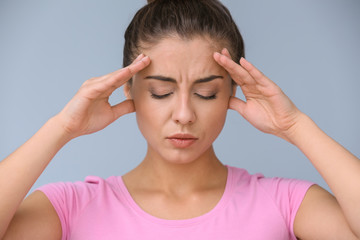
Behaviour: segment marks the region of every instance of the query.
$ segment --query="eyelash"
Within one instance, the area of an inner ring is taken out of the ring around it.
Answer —
[[[173,94],[172,92],[170,93],[168,93],[163,95],[159,95],[152,93],[151,96],[152,98],[157,99],[163,99]],[[211,100],[216,99],[216,94],[209,96],[205,96],[195,93],[193,93],[197,96],[202,99],[207,100]]]
[[[172,91],[171,93],[169,93],[162,95],[157,95],[153,93],[151,95],[152,98],[158,99],[162,99],[167,97],[171,95],[172,93],[173,95]]]
[[[202,99],[207,100],[211,100],[216,99],[216,94],[211,95],[209,96],[205,96],[195,93],[194,94]]]

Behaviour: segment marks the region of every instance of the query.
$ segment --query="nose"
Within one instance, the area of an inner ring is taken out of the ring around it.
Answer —
[[[190,100],[188,96],[178,96],[178,99],[176,99],[176,104],[175,102],[173,110],[172,119],[178,124],[185,125],[189,124],[194,123],[196,119],[196,115]]]

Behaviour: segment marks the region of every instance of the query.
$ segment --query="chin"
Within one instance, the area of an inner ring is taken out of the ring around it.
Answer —
[[[178,165],[190,164],[194,163],[202,158],[202,156],[207,155],[206,152],[208,151],[199,151],[199,148],[194,148],[190,149],[172,149],[171,151],[167,151],[162,154],[161,153],[161,158],[168,163],[173,164],[180,164]],[[207,148],[210,149],[211,147]]]
[[[170,164],[180,164],[180,165],[192,163],[198,159],[198,154],[191,154],[185,153],[184,151],[180,151],[176,153],[165,154],[160,158],[164,159],[162,160]]]
[[[195,159],[191,159],[187,158],[188,159],[180,158],[175,158],[173,159],[166,159],[167,162],[171,164],[175,164],[180,165],[190,164],[196,161]]]

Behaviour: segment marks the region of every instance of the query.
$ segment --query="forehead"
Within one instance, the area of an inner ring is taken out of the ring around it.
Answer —
[[[198,37],[191,39],[183,39],[176,37],[166,38],[154,45],[143,50],[143,53],[149,56],[151,60],[151,64],[143,72],[143,74],[158,74],[167,75],[173,77],[186,77],[190,78],[195,77],[205,77],[202,75],[217,74],[225,74],[225,70],[214,61],[213,56],[213,52],[221,50],[212,41],[207,38],[202,37]]]

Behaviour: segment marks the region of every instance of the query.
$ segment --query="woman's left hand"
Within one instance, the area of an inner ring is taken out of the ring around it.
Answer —
[[[334,237],[336,239],[359,239],[360,233],[360,190],[360,160],[327,135],[309,118],[298,109],[279,87],[244,58],[240,59],[240,65],[232,61],[227,50],[223,50],[219,53],[214,53],[214,59],[229,73],[232,78],[241,88],[245,96],[246,101],[231,96],[229,103],[229,108],[238,111],[244,118],[261,131],[279,136],[297,146],[310,161],[322,176],[334,194],[336,198],[318,186],[311,187],[307,193],[297,213],[294,223],[294,231],[297,237],[303,239],[326,239]],[[335,230],[330,227],[336,226]]]
[[[231,58],[227,49],[223,49],[220,53],[214,53],[214,59],[229,73],[231,77],[240,87],[247,101],[244,101],[235,97],[231,97],[229,103],[229,108],[237,111],[249,122],[255,127],[261,131],[279,136],[288,141],[292,131],[301,117],[302,113],[274,82],[268,78],[248,61],[243,58],[240,59],[240,65],[234,62]]]

